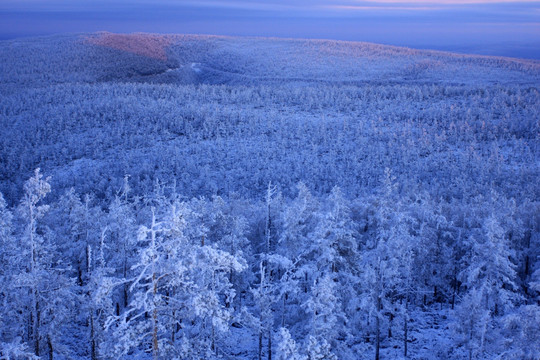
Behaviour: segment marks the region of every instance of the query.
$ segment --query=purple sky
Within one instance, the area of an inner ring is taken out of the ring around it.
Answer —
[[[540,1],[446,0],[433,1],[381,0],[364,1],[344,0],[181,0],[0,0],[0,39],[28,36],[70,32],[91,32],[104,30],[114,32],[150,32],[318,38],[377,42],[387,44],[485,54],[533,58],[540,59]]]

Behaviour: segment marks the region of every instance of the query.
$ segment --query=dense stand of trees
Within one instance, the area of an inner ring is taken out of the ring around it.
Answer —
[[[133,196],[128,183],[110,201],[99,203],[94,196],[81,196],[71,190],[45,206],[50,182],[38,171],[24,184],[24,196],[14,209],[1,202],[2,277],[2,356],[9,358],[42,357],[52,359],[57,356],[103,359],[136,356],[159,358],[209,359],[223,357],[332,359],[375,358],[415,355],[422,351],[419,344],[429,343],[438,358],[491,358],[497,356],[533,359],[540,355],[536,330],[540,313],[538,285],[538,204],[532,203],[519,211],[513,201],[494,192],[487,198],[463,199],[459,203],[399,192],[399,181],[388,169],[374,194],[347,200],[337,186],[326,196],[316,196],[301,182],[294,198],[284,199],[272,184],[258,201],[238,198],[185,198],[170,185],[157,185],[153,192],[145,197]],[[427,333],[426,319],[439,326],[435,333]]]
[[[540,189],[538,185],[540,117],[539,68],[536,62],[442,54],[364,44],[317,41],[248,40],[211,37],[168,37],[167,60],[100,47],[100,43],[67,36],[48,39],[12,41],[0,43],[0,91],[0,299],[0,358],[13,359],[211,359],[216,358],[275,359],[377,359],[381,358],[534,359],[540,358]],[[61,66],[67,53],[75,60]]]
[[[2,112],[0,116],[4,136],[0,140],[2,152],[0,188],[11,205],[20,197],[24,178],[19,174],[30,174],[36,166],[54,172],[52,181],[60,188],[74,187],[81,193],[93,192],[99,197],[110,197],[121,187],[124,175],[129,174],[134,189],[142,195],[152,190],[154,180],[174,177],[178,187],[188,196],[237,193],[250,197],[263,192],[269,180],[289,191],[298,180],[304,180],[314,191],[325,193],[338,184],[346,194],[358,195],[376,186],[386,167],[418,189],[427,191],[435,197],[485,196],[490,187],[517,200],[525,193],[532,198],[539,195],[535,180],[538,169],[536,137],[540,127],[538,110],[539,90],[528,86],[490,86],[486,89],[469,86],[423,85],[366,85],[361,87],[324,85],[305,87],[300,91],[294,86],[277,87],[261,86],[180,86],[137,84],[97,84],[63,86],[28,90],[0,99]]]

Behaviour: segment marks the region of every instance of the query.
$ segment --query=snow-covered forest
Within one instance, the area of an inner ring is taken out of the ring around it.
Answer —
[[[540,359],[540,62],[425,51],[363,43],[203,36],[98,33],[0,41],[0,359],[231,359],[286,360],[345,359]]]

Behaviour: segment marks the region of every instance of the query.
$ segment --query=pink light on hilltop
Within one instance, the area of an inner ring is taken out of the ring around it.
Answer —
[[[124,51],[164,61],[167,60],[166,48],[171,44],[171,38],[164,35],[146,34],[141,33],[129,34],[118,34],[103,32],[96,36],[88,37],[87,41],[93,44],[106,47]]]

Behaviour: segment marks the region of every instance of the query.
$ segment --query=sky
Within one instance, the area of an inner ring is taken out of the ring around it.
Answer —
[[[329,39],[373,42],[393,45],[471,53],[540,59],[540,1],[524,0],[379,0],[364,1],[350,0],[108,0],[0,0],[0,39],[53,34],[105,31],[126,33],[135,32],[205,34],[223,35]]]

